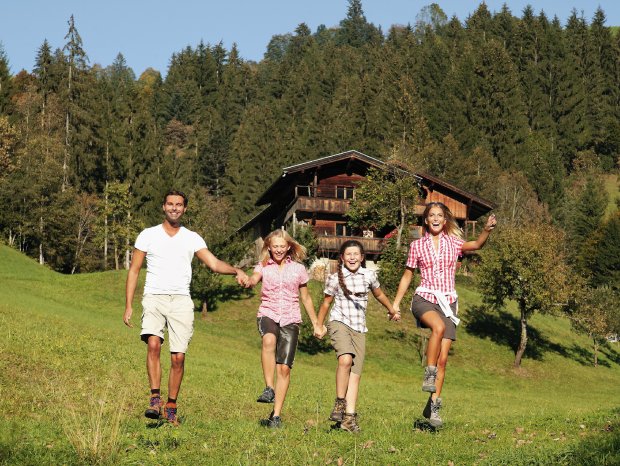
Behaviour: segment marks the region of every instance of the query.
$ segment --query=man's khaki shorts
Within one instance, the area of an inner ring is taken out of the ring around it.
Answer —
[[[190,296],[184,295],[162,295],[148,294],[143,296],[142,303],[143,310],[142,317],[142,322],[141,339],[146,342],[151,335],[158,336],[163,344],[164,338],[164,332],[167,327],[168,330],[170,353],[186,353],[193,334],[194,310],[194,305]]]
[[[353,364],[351,372],[361,376],[365,357],[365,333],[355,331],[343,323],[338,321],[330,321],[327,326],[332,345],[336,352],[337,358],[344,354],[351,354],[353,357]]]

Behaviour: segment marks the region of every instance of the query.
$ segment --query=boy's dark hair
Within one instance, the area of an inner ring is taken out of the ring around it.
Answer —
[[[184,206],[187,207],[188,203],[188,196],[184,193],[182,191],[176,190],[169,190],[165,195],[163,199],[163,204],[161,205],[165,205],[168,196],[180,196],[183,198],[184,202]]]

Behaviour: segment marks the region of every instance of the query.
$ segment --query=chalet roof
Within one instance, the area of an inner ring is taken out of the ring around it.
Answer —
[[[275,180],[273,184],[260,196],[255,205],[259,206],[271,202],[281,192],[281,188],[291,181],[291,175],[294,179],[295,175],[301,174],[311,169],[347,160],[354,160],[375,168],[384,168],[386,163],[378,159],[365,154],[356,150],[350,150],[333,155],[326,156],[310,161],[301,163],[283,168],[281,177]],[[420,178],[414,174],[415,178]]]
[[[293,173],[339,161],[354,158],[367,162],[369,164],[379,168],[385,165],[383,161],[367,155],[356,150],[349,150],[341,153],[323,157],[307,162],[302,163],[283,168],[283,174]]]
[[[490,210],[494,209],[497,206],[492,202],[475,195],[441,179],[432,175],[425,173],[417,173],[424,180],[423,185],[433,190],[434,185],[439,185],[461,196],[470,200],[474,203],[480,204],[480,206]]]

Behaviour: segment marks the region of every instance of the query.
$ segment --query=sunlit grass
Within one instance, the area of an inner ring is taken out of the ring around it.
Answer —
[[[122,325],[124,272],[67,277],[50,272],[4,247],[0,247],[0,280],[9,291],[0,297],[0,322],[5,336],[0,341],[0,398],[5,401],[0,421],[0,464],[338,464],[339,458],[345,464],[556,464],[618,464],[620,354],[617,346],[604,349],[600,368],[591,367],[589,341],[573,332],[564,318],[536,315],[529,321],[535,338],[519,372],[512,369],[513,352],[509,335],[489,333],[488,328],[511,329],[517,314],[511,306],[504,314],[480,314],[478,293],[466,286],[458,286],[464,323],[449,360],[448,377],[443,395],[446,427],[437,433],[413,428],[427,397],[419,389],[422,371],[418,346],[419,332],[408,314],[401,324],[388,323],[380,306],[371,304],[368,322],[367,358],[358,407],[363,432],[357,436],[332,429],[327,419],[334,397],[335,359],[333,353],[298,354],[283,415],[284,428],[274,432],[259,425],[272,407],[255,403],[263,385],[260,364],[260,341],[254,320],[259,296],[223,303],[203,321],[197,316],[195,334],[187,356],[187,370],[179,399],[180,429],[143,418],[148,398],[144,345],[138,340],[139,328],[129,329]],[[168,357],[163,358],[164,374],[169,366]],[[320,297],[320,284],[310,284]]]

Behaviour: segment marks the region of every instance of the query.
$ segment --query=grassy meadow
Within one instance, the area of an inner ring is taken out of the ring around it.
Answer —
[[[592,351],[587,339],[573,332],[567,319],[538,315],[531,318],[529,348],[520,370],[512,369],[518,322],[514,308],[491,314],[482,314],[479,296],[473,287],[464,283],[458,286],[463,320],[450,360],[443,394],[445,427],[435,433],[416,423],[427,398],[420,389],[421,375],[419,335],[409,314],[398,324],[388,322],[376,301],[370,307],[367,357],[358,406],[362,431],[358,436],[332,429],[327,419],[335,394],[335,358],[331,352],[314,354],[298,353],[283,414],[284,428],[272,431],[259,424],[272,407],[254,402],[263,387],[260,363],[260,340],[254,323],[259,296],[239,292],[231,280],[229,294],[204,321],[197,315],[195,334],[187,356],[186,373],[179,399],[180,428],[153,422],[142,416],[148,400],[144,345],[139,339],[139,298],[135,302],[134,329],[123,326],[125,272],[113,272],[67,276],[54,273],[6,247],[0,245],[0,324],[4,334],[0,341],[0,397],[3,407],[0,416],[0,464],[123,464],[272,464],[494,464],[620,464],[620,349],[617,345],[604,348],[599,368],[592,367]],[[311,283],[314,296],[321,296],[320,283]],[[163,351],[164,371],[167,376],[167,351]]]

